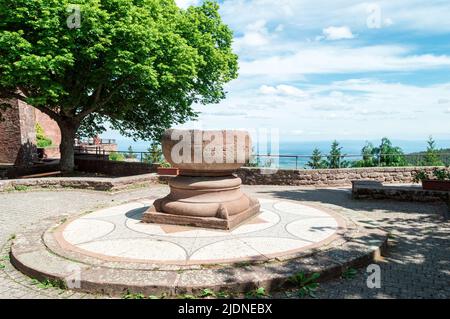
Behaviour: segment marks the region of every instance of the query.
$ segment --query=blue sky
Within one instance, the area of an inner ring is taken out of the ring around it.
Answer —
[[[425,140],[430,134],[439,139],[450,139],[450,2],[446,0],[425,1],[405,0],[367,2],[344,0],[334,1],[312,0],[220,0],[222,17],[235,33],[234,49],[240,58],[240,77],[227,85],[228,98],[218,105],[194,106],[202,114],[197,122],[187,123],[181,127],[206,129],[279,128],[282,138],[303,141],[341,139],[377,139],[386,136],[396,139],[410,139]],[[202,0],[176,0],[180,7],[199,4]]]

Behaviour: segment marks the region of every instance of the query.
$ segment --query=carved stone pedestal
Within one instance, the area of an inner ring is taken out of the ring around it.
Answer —
[[[143,222],[228,230],[232,229],[260,212],[260,206],[259,201],[248,196],[241,191],[241,179],[232,175],[233,171],[245,164],[245,160],[248,160],[251,147],[251,141],[247,132],[235,131],[225,131],[207,132],[208,136],[215,135],[220,137],[224,144],[213,149],[225,160],[229,152],[236,154],[241,151],[243,160],[236,160],[231,163],[176,163],[172,157],[171,151],[176,144],[171,137],[181,135],[193,137],[200,135],[202,131],[178,131],[168,130],[164,136],[162,141],[165,158],[172,164],[180,168],[181,175],[169,181],[171,192],[167,197],[155,201],[153,206],[143,215]],[[208,144],[203,142],[199,145],[192,140],[187,148],[189,153],[194,152],[196,146],[203,150]],[[238,143],[239,137],[243,143]]]
[[[179,176],[168,182],[172,192],[166,197],[155,201],[154,205],[148,212],[144,214],[143,221],[150,223],[169,224],[207,228],[229,230],[234,228],[246,220],[256,215],[260,212],[260,205],[258,201],[241,192],[241,179],[233,176],[219,177],[195,177]]]

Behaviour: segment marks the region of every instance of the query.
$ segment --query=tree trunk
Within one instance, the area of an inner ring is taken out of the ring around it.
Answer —
[[[74,159],[74,141],[78,127],[78,125],[74,123],[67,121],[62,121],[58,123],[61,131],[61,138],[60,151],[61,155],[60,164],[60,168],[63,173],[71,172],[74,171],[75,166]]]

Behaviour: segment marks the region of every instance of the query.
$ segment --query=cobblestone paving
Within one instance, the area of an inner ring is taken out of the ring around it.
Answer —
[[[446,204],[429,204],[406,202],[378,201],[355,201],[351,200],[350,190],[339,189],[306,190],[295,189],[260,187],[256,193],[265,194],[284,199],[313,201],[337,208],[345,215],[362,214],[373,220],[376,226],[382,228],[390,234],[388,254],[378,264],[381,269],[381,289],[368,289],[367,284],[367,278],[369,274],[363,269],[359,270],[353,279],[339,279],[321,284],[317,292],[318,298],[438,298],[450,298],[450,222],[445,222],[442,217],[447,208]],[[283,297],[283,294],[275,294],[275,297]]]
[[[338,209],[343,215],[362,214],[375,221],[374,226],[381,227],[391,234],[389,253],[379,264],[381,268],[381,289],[369,289],[366,284],[367,275],[364,269],[358,271],[353,279],[339,279],[321,284],[317,294],[318,298],[450,298],[450,222],[444,222],[441,216],[446,207],[440,204],[405,203],[382,201],[352,201],[348,189],[307,189],[295,187],[285,187],[259,186],[257,187],[246,187],[246,191],[260,197],[266,197],[317,202]],[[7,259],[9,239],[29,224],[38,222],[44,218],[66,214],[70,215],[107,206],[113,206],[131,200],[139,199],[151,195],[159,196],[168,192],[165,186],[154,187],[113,194],[97,192],[69,191],[51,191],[19,192],[0,194],[0,281],[0,298],[105,298],[105,296],[86,294],[49,287],[44,288],[14,269]],[[285,293],[275,293],[274,297],[281,298],[285,297]]]

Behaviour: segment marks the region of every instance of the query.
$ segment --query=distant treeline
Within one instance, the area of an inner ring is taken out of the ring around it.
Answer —
[[[450,165],[450,149],[437,149],[435,141],[431,136],[427,142],[428,145],[426,151],[408,154],[404,153],[400,146],[394,146],[388,138],[383,138],[379,146],[375,146],[371,143],[367,141],[361,152],[362,159],[355,160],[349,159],[348,155],[342,153],[342,148],[338,141],[333,141],[329,154],[323,154],[317,147],[314,151],[309,161],[306,166],[313,169],[334,168],[367,167],[389,167],[412,166],[446,166]]]

